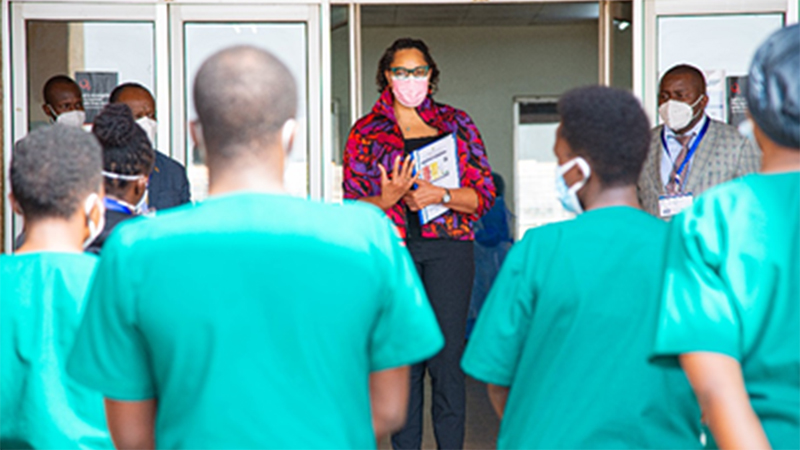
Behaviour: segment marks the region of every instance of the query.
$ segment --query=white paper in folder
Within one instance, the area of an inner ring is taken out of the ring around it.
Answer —
[[[458,158],[455,134],[449,134],[435,141],[412,152],[414,167],[420,178],[427,181],[436,186],[452,189],[460,188],[460,179],[458,167]],[[425,224],[448,211],[449,207],[437,203],[428,206],[419,211],[420,223]]]

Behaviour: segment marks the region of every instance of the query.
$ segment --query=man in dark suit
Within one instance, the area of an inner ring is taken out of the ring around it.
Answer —
[[[175,160],[157,150],[156,155],[155,165],[150,177],[148,192],[148,199],[149,207],[157,211],[188,203],[190,199],[189,183],[184,166]],[[130,107],[137,122],[146,132],[155,149],[155,137],[157,126],[155,104],[153,96],[145,87],[136,83],[125,83],[116,87],[110,95],[109,103],[123,103]]]

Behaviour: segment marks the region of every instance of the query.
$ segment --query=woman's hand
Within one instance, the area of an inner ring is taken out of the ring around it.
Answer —
[[[390,178],[385,168],[382,164],[378,163],[378,167],[381,173],[381,190],[380,199],[381,205],[378,205],[384,210],[389,209],[408,193],[410,188],[418,181],[417,176],[412,176],[413,168],[410,155],[401,162],[401,157],[397,156],[394,163],[394,167]]]
[[[432,204],[440,203],[444,197],[445,189],[441,187],[435,186],[429,182],[420,179],[416,182],[418,186],[416,189],[407,191],[403,198],[410,210],[416,212]]]

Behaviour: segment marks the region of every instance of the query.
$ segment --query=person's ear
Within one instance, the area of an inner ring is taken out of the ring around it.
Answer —
[[[703,92],[702,97],[703,97],[699,104],[700,110],[701,112],[705,110],[707,105],[709,101],[709,98],[707,94]]]
[[[392,85],[392,74],[390,70],[386,70],[384,73],[385,78],[387,83],[387,87],[391,89]]]
[[[149,177],[144,177],[136,180],[134,187],[134,192],[138,199],[144,194],[147,189]]]
[[[198,157],[205,161],[207,158],[207,152],[203,135],[202,125],[196,120],[189,123],[190,134],[194,144],[193,153],[193,158]]]
[[[285,122],[282,128],[281,133],[281,144],[284,151],[287,155],[291,152],[296,134],[297,130],[297,122],[293,117]]]
[[[8,199],[11,205],[13,212],[21,216],[23,215],[23,213],[22,209],[19,204],[16,200],[13,194],[13,192],[9,192],[8,197]]]
[[[102,204],[103,201],[101,193],[91,193],[86,199],[84,204],[85,224],[84,222],[85,229],[83,241],[85,241],[91,235],[90,222],[94,224],[101,224],[103,219],[104,210]]]
[[[204,139],[202,133],[202,126],[199,122],[195,120],[190,122],[190,134],[195,146],[199,148],[204,148]]]
[[[42,109],[46,117],[56,120],[58,118],[53,116],[54,112],[52,107],[47,103],[42,104]]]
[[[100,223],[103,212],[101,205],[102,200],[99,196],[98,199],[94,204],[90,210],[89,217],[94,224]]]

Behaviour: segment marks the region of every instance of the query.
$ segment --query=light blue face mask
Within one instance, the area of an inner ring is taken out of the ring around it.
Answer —
[[[565,210],[575,214],[579,214],[583,212],[583,208],[577,195],[577,193],[585,184],[588,180],[591,174],[591,169],[587,162],[582,157],[577,157],[556,168],[556,188],[558,197]],[[562,176],[576,165],[578,166],[584,175],[583,179],[571,186],[567,186],[566,182]]]

